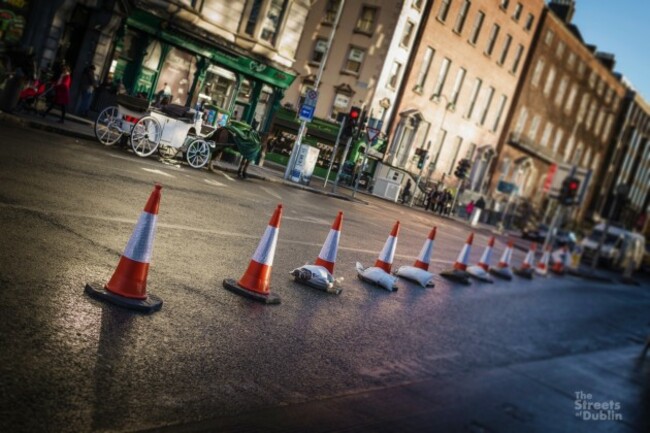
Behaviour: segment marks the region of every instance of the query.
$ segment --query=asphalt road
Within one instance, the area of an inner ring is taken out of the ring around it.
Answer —
[[[140,159],[125,150],[0,124],[0,432],[135,431],[160,428],[178,431],[639,431],[647,425],[648,395],[625,403],[626,421],[597,424],[576,422],[571,398],[553,407],[549,401],[538,402],[537,409],[547,404],[554,417],[546,421],[521,415],[507,381],[493,379],[506,369],[529,369],[528,376],[588,364],[591,354],[612,353],[607,359],[622,359],[619,350],[635,350],[650,332],[650,293],[649,286],[633,287],[591,282],[569,277],[460,286],[437,277],[435,288],[426,289],[401,281],[399,291],[391,293],[358,281],[354,267],[356,260],[371,266],[396,220],[402,221],[395,265],[413,263],[431,226],[439,226],[431,268],[438,273],[455,260],[469,231],[460,224],[368,197],[369,205],[340,200],[273,183],[235,180],[231,175],[166,166],[153,159]],[[86,282],[106,282],[111,275],[155,182],[164,185],[147,290],[165,300],[161,311],[150,315],[135,314],[91,299],[82,291]],[[280,306],[262,306],[223,290],[222,279],[241,277],[277,203],[285,206],[272,274],[272,290],[283,299]],[[336,276],[344,278],[344,292],[338,296],[299,286],[288,275],[293,268],[314,260],[338,210],[345,212]],[[510,416],[489,421],[484,399],[467,404],[491,379],[510,406],[499,403],[496,410]],[[415,417],[398,393],[419,385],[422,408]],[[559,396],[562,383],[545,384],[542,376],[528,394],[548,392],[548,400]],[[371,396],[357,412],[344,411],[350,396]],[[488,239],[478,234],[470,260],[477,262]],[[566,392],[588,390],[592,383],[572,384]],[[245,419],[258,419],[266,428],[244,426]],[[291,419],[300,420],[301,425],[273,428]],[[534,430],[537,423],[568,428]],[[524,254],[516,250],[513,262],[519,265]],[[546,364],[535,370],[535,364],[559,360],[565,364]],[[492,260],[496,260],[505,247],[498,244]],[[379,400],[392,403],[379,411]],[[310,410],[327,406],[328,412]]]

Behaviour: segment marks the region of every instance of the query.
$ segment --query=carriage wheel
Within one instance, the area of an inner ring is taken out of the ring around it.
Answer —
[[[202,139],[196,139],[189,143],[186,153],[186,159],[189,165],[194,168],[201,168],[205,166],[210,160],[210,147],[206,141]]]
[[[160,143],[162,131],[162,128],[159,122],[152,116],[146,116],[139,119],[134,126],[131,132],[130,139],[131,147],[136,154],[141,157],[148,157],[156,151]]]
[[[120,127],[120,122],[118,108],[113,106],[104,109],[99,115],[95,123],[94,128],[96,138],[104,145],[109,146],[114,144],[119,141],[123,133]]]

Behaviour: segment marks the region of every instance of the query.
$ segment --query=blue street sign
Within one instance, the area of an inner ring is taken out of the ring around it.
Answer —
[[[306,105],[302,105],[299,112],[299,119],[305,121],[309,121],[313,120],[315,107],[313,106]]]

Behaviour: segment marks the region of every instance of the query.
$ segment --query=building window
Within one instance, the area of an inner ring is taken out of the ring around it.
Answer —
[[[521,17],[522,12],[523,10],[523,6],[521,3],[517,3],[517,4],[515,7],[514,14],[513,12],[512,19],[517,22],[518,22]]]
[[[582,79],[584,77],[586,70],[586,66],[584,62],[585,61],[580,60],[578,66],[578,71],[577,69],[578,74],[578,78]]]
[[[398,81],[402,66],[399,62],[393,62],[391,69],[390,74],[389,80],[387,84],[390,88],[395,89],[397,86]]]
[[[530,31],[532,29],[534,21],[534,15],[530,13],[527,16],[526,21],[524,26],[524,30],[526,31]]]
[[[570,51],[567,61],[567,67],[569,71],[572,71],[574,67],[576,59],[576,57],[575,53],[571,52]]]
[[[503,10],[507,10],[507,9],[509,5],[509,0],[500,0],[500,8]]]
[[[245,33],[251,36],[254,36],[256,27],[260,14],[262,6],[263,0],[253,0],[245,29]]]
[[[550,46],[552,43],[554,36],[554,32],[551,30],[547,30],[544,40],[545,44]]]
[[[442,0],[437,18],[442,22],[445,22],[447,18],[448,14],[450,8],[451,0]]]
[[[538,88],[542,73],[544,69],[545,63],[543,59],[538,59],[538,61],[535,67],[532,77],[531,81],[531,85]]]
[[[367,34],[372,34],[375,25],[378,9],[374,7],[367,6],[363,6],[362,9],[361,14],[356,24],[355,31]]]
[[[492,54],[500,29],[500,25],[494,24],[491,30],[486,48],[485,53],[485,54],[490,55]]]
[[[433,97],[438,97],[441,93],[445,83],[450,66],[451,62],[449,58],[444,58],[441,64],[437,81],[434,87]]]
[[[324,20],[323,22],[327,24],[333,24],[336,18],[337,13],[341,2],[341,0],[328,0],[326,8]]]
[[[614,94],[614,92],[612,88],[608,87],[607,90],[605,98],[605,102],[606,104],[610,104],[613,98]]]
[[[494,87],[490,86],[489,85],[488,92],[482,112],[480,118],[480,125],[484,125],[487,118],[493,97],[495,91]]]
[[[462,4],[453,30],[457,33],[461,33],[464,26],[469,9],[471,4],[471,0],[464,0],[463,4]]]
[[[497,111],[497,116],[496,114],[492,127],[489,129],[493,132],[496,132],[500,123],[502,117],[504,112],[507,101],[507,96],[502,94],[500,97],[499,103]]]
[[[556,49],[556,57],[560,59],[561,60],[563,56],[565,50],[565,46],[564,42],[560,41],[559,41],[557,46]]]
[[[331,118],[336,119],[338,118],[339,114],[344,114],[348,112],[348,108],[350,103],[350,96],[345,94],[340,93],[336,93],[335,95],[331,112]]]
[[[603,78],[598,82],[597,89],[597,95],[601,97],[602,97],[605,91],[605,88],[606,84]]]
[[[454,157],[449,168],[448,173],[450,175],[451,175],[453,171],[461,149],[463,140],[461,136],[456,136],[452,145],[452,149],[455,149]]]
[[[590,99],[590,95],[586,93],[584,93],[581,99],[581,101],[577,117],[577,121],[579,122],[583,120],[587,111],[587,107],[589,103]]]
[[[597,79],[598,79],[596,72],[593,70],[592,69],[589,76],[588,83],[589,87],[592,89],[595,87]]]
[[[577,84],[574,83],[571,88],[570,92],[564,107],[564,110],[566,114],[570,114],[573,108],[577,94],[578,88]]]
[[[523,45],[519,44],[515,53],[515,57],[512,65],[511,72],[515,75],[517,71],[523,54],[524,49]]]
[[[565,75],[560,82],[557,92],[555,96],[554,102],[556,106],[561,107],[563,102],[567,87],[568,87],[568,77],[569,76]]]
[[[598,114],[595,126],[594,133],[595,136],[599,136],[601,132],[603,125],[605,114],[604,110],[601,109]]]
[[[520,135],[523,131],[524,130],[528,115],[528,111],[526,107],[522,107],[520,111],[518,119],[514,130],[515,134]]]
[[[344,67],[344,71],[359,74],[361,68],[365,53],[366,52],[362,49],[354,47],[350,47],[347,58],[347,60]]]
[[[484,22],[485,15],[483,12],[479,11],[476,17],[473,25],[472,32],[470,36],[469,41],[471,44],[476,44],[477,41],[479,37],[483,22]]]
[[[597,99],[593,99],[590,105],[588,114],[585,122],[586,128],[587,131],[591,129],[596,111],[597,107]]]
[[[547,76],[543,91],[544,95],[548,96],[550,93],[552,89],[556,75],[556,69],[553,67],[551,67]]]
[[[457,73],[456,78],[452,92],[450,102],[451,104],[456,105],[466,74],[466,70],[460,67]]]
[[[420,93],[422,92],[425,84],[434,55],[435,51],[432,47],[427,47],[424,53],[423,58],[419,72],[417,77],[415,86],[413,90]]]
[[[412,7],[418,10],[421,10],[423,5],[423,0],[413,0],[412,3]]]
[[[404,30],[400,44],[403,47],[408,47],[410,44],[413,33],[415,26],[414,22],[408,21],[407,20]]]
[[[271,0],[264,20],[262,26],[260,37],[263,40],[273,45],[275,45],[277,41],[277,36],[285,16],[288,0]]]
[[[549,142],[552,133],[553,127],[553,125],[550,121],[546,123],[542,136],[540,143],[541,146],[546,147],[548,146]]]
[[[554,155],[558,152],[560,144],[562,141],[563,136],[564,132],[562,129],[558,128],[555,133],[555,138],[553,144],[552,151]]]
[[[327,50],[327,40],[322,38],[318,38],[314,46],[314,49],[312,53],[311,61],[317,63],[321,62]]]
[[[603,134],[601,138],[603,142],[607,142],[606,141],[610,134],[613,124],[614,118],[613,114],[609,114],[607,117],[607,121],[605,127],[603,131]]]
[[[531,125],[529,131],[529,137],[534,143],[536,140],[536,138],[540,124],[541,119],[540,115],[535,115],[532,120]]]
[[[470,99],[470,103],[467,111],[465,117],[469,119],[472,115],[473,111],[475,107],[476,101],[482,85],[482,80],[478,78],[477,78],[471,93]]]
[[[504,64],[507,57],[508,51],[510,47],[512,40],[512,36],[508,34],[505,39],[501,53],[498,62],[498,64],[502,65]]]

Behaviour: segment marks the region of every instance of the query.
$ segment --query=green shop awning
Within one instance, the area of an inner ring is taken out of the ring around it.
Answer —
[[[206,41],[200,41],[179,32],[181,29],[162,28],[163,19],[141,10],[136,10],[127,18],[127,25],[155,36],[166,42],[186,49],[209,59],[216,63],[232,70],[279,88],[285,89],[289,87],[295,79],[295,75],[286,72],[247,56],[230,53],[211,45]]]
[[[338,134],[339,124],[323,120],[315,117],[312,121],[307,123],[307,132],[308,136],[325,141],[332,144],[335,142]],[[297,117],[297,113],[281,106],[275,113],[274,123],[278,125],[283,126],[289,129],[297,131],[299,127],[300,123]]]

